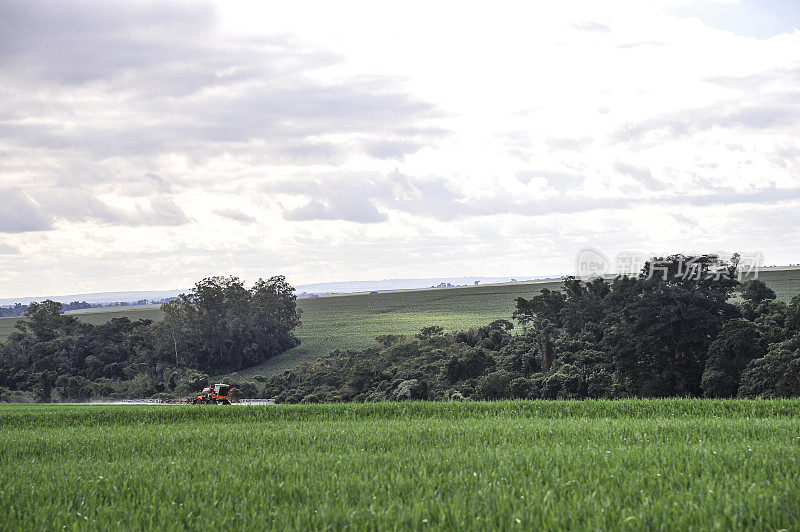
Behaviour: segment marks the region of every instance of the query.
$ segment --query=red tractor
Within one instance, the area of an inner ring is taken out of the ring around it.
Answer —
[[[231,404],[230,389],[230,385],[222,383],[218,383],[203,389],[200,395],[189,399],[189,402],[195,404],[221,404],[226,405]]]

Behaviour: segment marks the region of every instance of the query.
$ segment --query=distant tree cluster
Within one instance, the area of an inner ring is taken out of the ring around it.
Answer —
[[[20,317],[25,315],[29,307],[28,305],[24,305],[17,303],[12,306],[6,306],[0,307],[0,317]],[[86,302],[87,301],[74,301],[67,304],[62,304],[60,308],[60,312],[64,312],[81,309],[91,308],[97,306]]]
[[[412,338],[386,334],[377,338],[380,347],[359,351],[336,351],[311,364],[305,364],[268,380],[266,393],[280,402],[367,401],[419,399],[437,400],[522,398],[563,399],[641,397],[730,397],[767,398],[800,396],[800,294],[788,304],[776,300],[776,294],[761,281],[752,280],[743,285],[736,280],[736,257],[728,263],[713,255],[689,257],[678,255],[651,260],[638,278],[619,277],[610,282],[599,278],[588,282],[566,277],[561,291],[546,290],[531,299],[518,298],[514,317],[523,329],[514,335],[512,323],[501,319],[483,327],[447,334],[439,327],[428,327]],[[657,262],[662,271],[654,276],[652,266]]]
[[[208,383],[208,374],[233,371],[260,363],[298,344],[299,340],[291,333],[299,324],[299,315],[293,290],[281,276],[259,281],[248,290],[237,277],[212,277],[197,283],[191,292],[163,305],[165,320],[157,323],[147,320],[132,321],[127,318],[116,318],[105,324],[96,325],[80,322],[76,317],[63,314],[63,304],[48,300],[30,304],[8,340],[0,345],[0,400],[74,401],[100,397],[145,397],[188,394]]]
[[[12,307],[12,305],[4,306],[0,307],[0,317],[16,317],[23,316],[27,310],[28,306],[19,303],[15,303]]]
[[[260,278],[250,290],[236,277],[212,277],[197,283],[190,294],[183,294],[176,299],[161,305],[166,317],[159,325],[162,350],[173,352],[175,364],[199,368],[209,371],[237,371],[257,364],[300,344],[292,332],[300,323],[300,313],[296,305],[294,290],[281,275],[265,281]]]

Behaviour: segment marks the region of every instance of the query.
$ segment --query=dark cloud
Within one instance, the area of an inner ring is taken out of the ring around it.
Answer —
[[[61,187],[39,190],[31,193],[36,199],[36,204],[48,220],[62,220],[70,222],[92,222],[104,225],[139,226],[173,226],[186,224],[191,221],[173,199],[162,195],[152,195],[143,202],[139,202],[133,210],[113,205],[101,200],[88,189],[84,187]],[[51,223],[36,230],[45,230],[53,227]]]
[[[150,1],[122,4],[112,1],[75,1],[69,2],[53,0],[33,3],[22,0],[4,0],[0,5],[0,67],[15,71],[19,75],[50,78],[61,83],[80,84],[110,78],[123,72],[183,61],[197,54],[197,46],[192,44],[192,40],[206,36],[214,29],[216,18],[212,5],[204,2],[160,2]]]
[[[449,189],[447,180],[439,178],[420,179],[396,172],[387,176],[369,175],[335,175],[312,178],[300,178],[267,185],[264,191],[299,195],[309,198],[309,203],[285,214],[285,218],[290,220],[309,219],[338,219],[366,223],[380,222],[386,219],[386,215],[377,209],[382,207],[424,216],[451,219],[459,215],[457,203],[463,198]]]
[[[18,189],[0,189],[0,198],[2,198],[2,208],[0,208],[0,232],[9,233],[16,233],[47,230],[52,228],[52,219],[45,212],[40,205],[24,192]]]
[[[634,179],[648,190],[663,190],[665,187],[663,183],[653,177],[651,172],[649,169],[636,167],[617,161],[614,168],[619,172]]]
[[[391,159],[402,160],[406,155],[414,153],[420,150],[424,145],[418,142],[413,142],[389,140],[378,140],[364,143],[363,147],[363,151],[372,157],[378,159]]]
[[[291,221],[326,220],[341,220],[359,223],[376,223],[385,221],[389,218],[375,206],[374,198],[385,198],[392,190],[385,181],[367,176],[327,176],[319,178],[302,178],[265,185],[265,191],[269,193],[282,193],[302,196],[308,199],[307,203],[291,210],[286,210],[283,215],[284,219]]]
[[[278,160],[284,160],[288,162],[300,164],[327,163],[338,161],[344,157],[345,153],[345,149],[341,146],[337,144],[329,142],[309,142],[288,146],[282,149],[274,156]]]
[[[694,227],[698,226],[698,223],[696,219],[690,216],[685,215],[681,213],[671,213],[670,216],[674,219],[680,224],[687,226]]]
[[[437,178],[422,179],[395,172],[382,178],[362,176],[332,176],[325,178],[302,178],[268,185],[264,191],[304,196],[308,201],[303,206],[283,213],[286,220],[339,219],[363,223],[372,223],[386,220],[386,211],[394,211],[442,221],[449,221],[471,217],[510,214],[525,216],[538,216],[587,212],[604,209],[617,210],[646,206],[706,206],[722,204],[733,205],[772,205],[800,198],[800,188],[778,188],[774,185],[749,192],[740,192],[726,188],[719,188],[704,192],[677,194],[664,191],[665,187],[656,181],[661,193],[643,198],[619,195],[607,197],[585,196],[564,189],[557,195],[536,199],[521,200],[496,191],[488,191],[478,200],[451,189],[447,181]],[[648,171],[622,165],[626,170],[646,176]]]
[[[191,219],[187,216],[179,205],[172,199],[163,197],[158,197],[150,200],[149,206],[137,208],[137,216],[129,217],[129,225],[174,226],[179,226],[191,222]]]
[[[729,102],[708,107],[665,114],[636,123],[628,123],[616,132],[615,138],[627,142],[658,141],[679,139],[692,134],[716,128],[766,129],[780,127],[793,127],[800,123],[800,106],[798,100],[799,93],[773,95],[770,102],[755,104],[749,104],[745,102]]]
[[[441,130],[425,126],[426,120],[437,115],[433,106],[402,91],[397,79],[365,76],[324,83],[310,73],[336,64],[340,59],[329,52],[313,49],[288,37],[233,39],[218,34],[216,12],[208,3],[95,1],[41,2],[8,1],[0,3],[0,145],[32,161],[52,154],[48,179],[61,183],[68,179],[79,183],[116,181],[144,185],[139,174],[94,175],[94,171],[79,167],[90,160],[99,164],[113,158],[151,158],[166,154],[182,154],[200,160],[223,154],[242,155],[262,163],[340,163],[348,147],[321,140],[321,136],[346,134],[363,139],[363,147],[351,146],[377,158],[402,157],[443,134]],[[169,187],[156,178],[150,178],[150,186]],[[133,195],[147,193],[131,189]]]
[[[237,209],[218,209],[213,212],[221,217],[226,218],[246,224],[254,223],[257,221],[255,217],[249,215]]]
[[[111,224],[128,224],[129,220],[126,212],[114,207],[99,199],[89,190],[85,188],[76,188],[58,187],[32,192],[43,209],[51,218],[61,219],[73,222],[83,222],[94,221]]]
[[[146,189],[148,193],[167,193],[171,192],[172,188],[170,184],[165,179],[159,175],[151,172],[149,172],[144,175],[143,181],[145,182]]]
[[[746,76],[730,76],[707,78],[705,81],[739,92],[739,97],[705,107],[680,110],[651,117],[641,121],[627,124],[618,130],[615,136],[619,140],[630,142],[674,140],[715,128],[758,130],[781,128],[795,128],[800,122],[800,65],[786,68],[775,69]]]

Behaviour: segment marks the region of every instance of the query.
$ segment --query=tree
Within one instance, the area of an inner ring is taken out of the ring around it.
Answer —
[[[29,321],[21,320],[17,322],[16,328],[24,332],[31,332],[40,340],[47,340],[55,338],[59,329],[68,327],[77,323],[77,318],[70,316],[66,316],[61,313],[62,309],[62,304],[51,300],[45,300],[40,303],[33,302],[29,305],[24,315]]]
[[[476,392],[479,399],[489,400],[502,399],[508,398],[512,396],[512,390],[510,385],[516,376],[514,374],[504,370],[499,370],[488,374],[479,380]]]
[[[259,279],[249,291],[240,279],[233,277],[210,277],[197,283],[191,293],[182,295],[177,299],[162,305],[165,320],[159,325],[163,341],[161,349],[175,365],[184,365],[205,371],[236,370],[255,365],[299,344],[292,332],[300,323],[300,312],[297,308],[294,290],[281,275],[265,280]]]
[[[701,381],[709,345],[717,335],[726,321],[738,315],[738,309],[728,302],[738,285],[734,275],[734,265],[719,260],[715,255],[688,256],[674,255],[649,261],[633,286],[621,285],[627,295],[618,300],[621,304],[618,310],[611,312],[604,324],[607,334],[605,349],[613,355],[616,377],[629,394],[641,396],[695,396],[701,393]]]
[[[736,319],[727,322],[718,336],[709,347],[705,369],[702,376],[701,386],[703,391],[703,395],[707,397],[726,398],[735,396],[738,389],[741,372],[751,360],[761,357],[767,352],[760,331],[756,325],[745,319]]]
[[[607,282],[601,278],[597,278],[585,284],[573,277],[567,277],[564,281],[564,291],[566,299],[563,309],[559,312],[567,330],[573,334],[581,331],[591,323],[599,324],[605,316],[606,303],[605,298],[611,293],[611,288]]]
[[[521,297],[516,299],[517,309],[512,316],[522,324],[531,324],[539,344],[541,356],[541,369],[545,372],[549,369],[552,362],[552,337],[555,329],[563,326],[562,312],[565,306],[566,298],[564,294],[547,289],[543,289],[540,294],[528,300]]]
[[[377,343],[386,348],[390,347],[397,344],[401,343],[406,340],[406,336],[398,334],[384,334],[376,337],[375,339]]]
[[[792,298],[787,307],[787,316],[786,320],[787,336],[794,335],[800,333],[800,293]]]
[[[773,290],[760,280],[754,279],[744,284],[742,291],[742,295],[743,301],[741,305],[743,316],[750,320],[754,320],[759,316],[765,313],[765,307],[775,300],[777,296]]]
[[[784,398],[800,396],[800,335],[792,339],[775,345],[766,356],[751,361],[742,373],[738,393],[738,397],[751,398]]]
[[[180,365],[179,351],[185,350],[184,341],[185,333],[184,326],[189,320],[184,314],[186,306],[181,304],[179,300],[172,300],[161,305],[161,309],[164,314],[161,330],[165,333],[167,343],[171,345],[174,355],[175,364]]]
[[[420,340],[427,341],[440,337],[444,334],[444,329],[440,326],[430,326],[422,328],[416,336],[416,338]]]
[[[564,294],[544,288],[539,295],[537,295],[527,300],[521,297],[516,298],[516,309],[512,316],[522,324],[536,323],[546,320],[552,323],[556,327],[564,326],[560,315],[566,303],[566,298]]]
[[[757,279],[749,280],[743,287],[742,294],[743,299],[750,303],[755,307],[766,301],[776,300],[777,294],[763,282]]]

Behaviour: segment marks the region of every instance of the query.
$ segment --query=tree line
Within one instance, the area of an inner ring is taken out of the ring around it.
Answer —
[[[7,340],[0,345],[0,400],[73,401],[94,398],[173,396],[188,395],[208,383],[208,374],[229,372],[259,364],[299,344],[293,331],[300,323],[294,290],[281,275],[266,280],[260,279],[249,290],[237,277],[211,277],[198,282],[190,293],[161,305],[166,318],[159,322],[116,318],[100,326],[82,322],[75,317],[63,314],[63,304],[49,300],[31,303]]]
[[[25,316],[26,312],[28,311],[29,305],[24,305],[20,303],[15,303],[13,306],[11,305],[0,307],[0,317],[18,317]],[[84,301],[75,301],[61,305],[60,312],[65,312],[73,310],[86,309],[95,307],[100,305],[94,305]]]
[[[727,262],[714,255],[687,256],[675,255],[649,260],[639,276],[584,281],[567,276],[560,291],[543,290],[531,299],[517,298],[514,314],[483,326],[452,333],[432,324],[413,336],[380,335],[374,348],[357,351],[333,351],[319,360],[257,382],[232,382],[240,396],[274,398],[278,402],[498,399],[504,398],[561,399],[642,397],[800,397],[800,294],[785,304],[761,281],[738,282],[736,257]],[[163,321],[119,319],[95,326],[62,313],[62,304],[51,301],[30,304],[11,336],[0,345],[0,401],[70,401],[94,398],[187,396],[208,383],[208,375],[233,372],[256,365],[300,343],[293,331],[301,323],[293,288],[279,275],[246,288],[237,277],[212,277],[198,282],[192,291],[162,305]]]
[[[518,298],[512,320],[497,320],[485,326],[449,333],[432,325],[413,337],[386,335],[377,338],[378,347],[360,351],[335,351],[311,364],[304,364],[267,380],[265,393],[279,402],[371,401],[416,399],[441,400],[522,398],[527,399],[566,399],[644,397],[776,398],[800,396],[800,294],[787,303],[777,301],[775,292],[756,278],[740,284],[736,256],[725,262],[715,255],[686,256],[675,255],[648,260],[639,276],[583,281],[567,276],[560,291],[545,290],[530,299]]]

